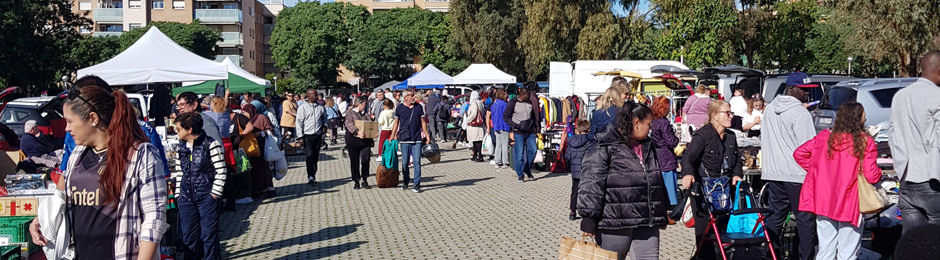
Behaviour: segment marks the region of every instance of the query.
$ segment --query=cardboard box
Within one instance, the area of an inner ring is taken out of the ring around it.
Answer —
[[[373,139],[378,138],[378,123],[374,121],[360,120],[356,120],[354,125],[358,128],[362,138],[369,139]]]
[[[0,216],[36,216],[39,204],[38,198],[21,197],[19,198],[0,198]]]

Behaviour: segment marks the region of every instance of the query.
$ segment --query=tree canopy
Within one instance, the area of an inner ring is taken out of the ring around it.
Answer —
[[[7,85],[16,85],[26,87],[27,93],[34,94],[53,87],[62,75],[67,75],[73,65],[69,64],[68,56],[71,48],[81,37],[79,33],[79,28],[91,25],[90,21],[71,11],[72,2],[67,0],[32,0],[28,1],[0,1],[0,50],[0,81]]]
[[[292,76],[297,77],[297,84],[307,84],[311,87],[331,85],[336,82],[338,66],[347,60],[350,54],[350,42],[369,39],[359,39],[351,37],[358,34],[357,30],[362,30],[369,16],[368,12],[364,7],[345,3],[335,3],[303,2],[284,10],[278,14],[276,24],[270,39],[270,43],[276,66],[289,70]]]

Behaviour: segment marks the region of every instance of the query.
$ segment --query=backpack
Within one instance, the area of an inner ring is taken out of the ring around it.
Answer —
[[[437,112],[437,118],[441,121],[449,121],[451,118],[451,113],[450,108],[451,106],[446,102],[442,100],[438,105]]]

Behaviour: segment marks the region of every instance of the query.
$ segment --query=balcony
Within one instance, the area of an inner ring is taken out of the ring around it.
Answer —
[[[95,22],[104,23],[114,22],[119,23],[123,22],[123,9],[119,8],[97,8],[93,10]]]
[[[124,33],[122,32],[113,32],[101,31],[99,32],[92,32],[92,35],[95,37],[118,37],[122,35]]]
[[[216,55],[216,57],[215,61],[217,62],[221,62],[228,58],[233,61],[234,64],[241,67],[242,59],[241,55]]]
[[[242,23],[242,11],[237,9],[196,9],[194,17],[204,24],[229,24]]]
[[[220,47],[234,47],[238,46],[243,45],[242,33],[238,32],[222,32],[221,34],[222,40],[216,43]]]

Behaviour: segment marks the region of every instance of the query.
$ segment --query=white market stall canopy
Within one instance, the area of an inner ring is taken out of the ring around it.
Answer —
[[[228,80],[228,71],[225,65],[206,59],[187,50],[173,41],[153,26],[139,39],[127,49],[111,59],[96,65],[78,70],[77,74],[79,78],[88,75],[94,75],[100,77],[111,85],[128,85],[167,82],[202,81],[213,80]]]
[[[265,86],[270,85],[269,81],[263,78],[261,78],[245,70],[231,61],[231,57],[227,57],[220,62],[219,63],[225,66],[228,72],[237,75],[257,84]],[[188,81],[182,83],[182,86],[187,86],[199,84],[205,81]]]
[[[454,78],[442,72],[431,64],[430,64],[419,72],[416,73],[401,83],[394,86],[393,90],[401,90],[410,87],[415,87],[420,89],[429,88],[443,88],[445,85],[454,84]]]
[[[454,77],[454,84],[509,84],[516,83],[516,77],[502,71],[491,64],[472,64],[465,70]]]

